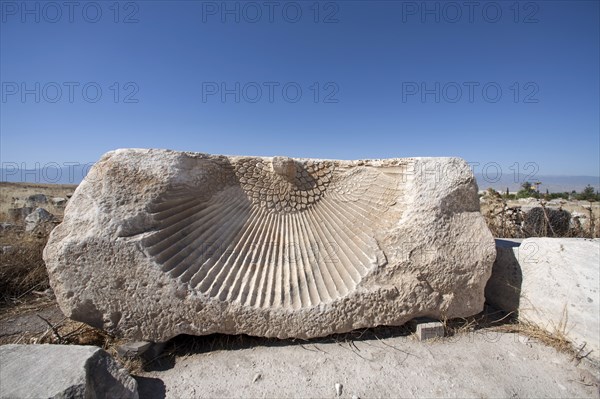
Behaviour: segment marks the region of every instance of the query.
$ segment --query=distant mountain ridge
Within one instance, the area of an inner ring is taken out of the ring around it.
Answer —
[[[574,176],[534,175],[520,174],[486,175],[482,173],[475,173],[478,186],[481,191],[491,187],[498,191],[504,192],[508,188],[511,193],[519,190],[523,182],[528,181],[532,183],[541,181],[540,191],[561,192],[582,191],[588,184],[600,192],[600,176]],[[19,182],[53,184],[79,184],[94,163],[78,164],[62,167],[51,166],[33,169],[20,169],[16,167],[10,167],[0,168],[0,181],[7,182]]]
[[[517,192],[525,181],[529,181],[530,183],[541,182],[539,189],[543,194],[547,190],[552,193],[577,191],[580,192],[588,185],[594,187],[596,191],[600,191],[600,176],[568,176],[546,175],[536,175],[532,176],[524,174],[514,175],[516,174],[510,174],[499,176],[486,176],[480,172],[475,174],[478,185],[480,191],[491,188],[504,193],[508,187],[510,192]]]
[[[0,168],[0,181],[5,182],[15,182],[49,184],[79,184],[83,179],[93,164],[93,163],[84,164],[78,163],[74,163],[71,165],[60,166],[59,164],[54,163],[49,166],[37,167],[33,169],[21,169],[18,164],[3,163],[4,168]]]

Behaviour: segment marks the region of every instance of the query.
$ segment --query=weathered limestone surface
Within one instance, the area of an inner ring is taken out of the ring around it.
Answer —
[[[578,347],[584,346],[583,354],[591,350],[589,358],[597,363],[600,359],[600,240],[579,238],[529,238],[524,240],[498,240],[497,246],[498,256],[493,267],[493,273],[486,288],[486,297],[489,303],[508,311],[517,311],[519,319],[535,324],[553,334],[558,331],[563,333]]]
[[[138,399],[137,382],[110,355],[99,347],[91,346],[57,345],[5,345],[0,347],[0,398],[60,398],[64,399],[87,398],[113,398]]]
[[[43,255],[59,305],[67,316],[135,340],[164,341],[178,334],[243,333],[257,336],[310,338],[376,325],[400,325],[415,317],[457,317],[475,314],[483,309],[485,287],[495,256],[494,241],[480,213],[476,182],[466,162],[456,158],[416,158],[350,161],[220,156],[159,150],[126,149],[107,153],[91,170],[68,203],[63,222],[53,232]]]

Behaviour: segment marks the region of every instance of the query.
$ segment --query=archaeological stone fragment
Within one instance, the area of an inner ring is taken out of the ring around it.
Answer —
[[[0,399],[31,398],[71,399],[90,398],[106,398],[139,399],[137,381],[131,377],[126,369],[101,348],[94,346],[64,345],[11,345],[0,345]]]
[[[163,150],[124,149],[107,153],[96,163],[67,204],[62,224],[53,231],[44,253],[52,287],[63,312],[70,317],[130,339],[161,342],[179,334],[205,335],[217,332],[283,338],[309,338],[380,325],[400,325],[415,317],[465,317],[483,310],[484,290],[495,256],[494,241],[480,213],[476,182],[467,164],[459,158],[413,158],[349,161],[263,157],[222,156]]]

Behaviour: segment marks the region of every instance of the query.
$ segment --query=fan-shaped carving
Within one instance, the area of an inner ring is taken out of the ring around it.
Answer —
[[[247,306],[297,308],[313,306],[345,296],[373,268],[385,263],[385,257],[373,235],[386,218],[382,216],[398,197],[398,180],[369,167],[338,169],[333,161],[295,161],[288,158],[276,157],[271,160],[263,158],[243,158],[230,163],[210,161],[199,175],[197,187],[176,187],[154,203],[151,210],[156,221],[156,231],[142,241],[146,251],[170,276],[188,284],[190,288],[224,301],[234,301]]]

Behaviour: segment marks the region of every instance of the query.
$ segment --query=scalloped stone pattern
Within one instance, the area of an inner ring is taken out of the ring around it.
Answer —
[[[477,186],[468,165],[459,158],[407,158],[349,161],[212,155],[164,150],[124,149],[107,153],[94,165],[67,205],[63,222],[53,231],[44,252],[51,283],[62,311],[68,316],[126,338],[163,342],[179,334],[205,335],[217,332],[283,338],[310,338],[380,325],[400,325],[415,317],[467,317],[483,310],[485,286],[495,257],[495,243],[479,211]]]
[[[349,172],[338,171],[332,161],[296,161],[278,156],[270,162],[255,158],[241,159],[232,165],[212,161],[211,168],[220,168],[221,176],[214,187],[201,186],[203,190],[209,189],[213,194],[208,198],[189,188],[174,189],[151,205],[150,211],[157,222],[156,232],[141,242],[145,250],[169,275],[187,285],[189,289],[221,300],[254,307],[299,309],[330,302],[351,292],[369,271],[384,264],[385,257],[372,235],[387,221],[383,216],[398,196],[400,188],[397,179],[373,169],[361,168]]]

